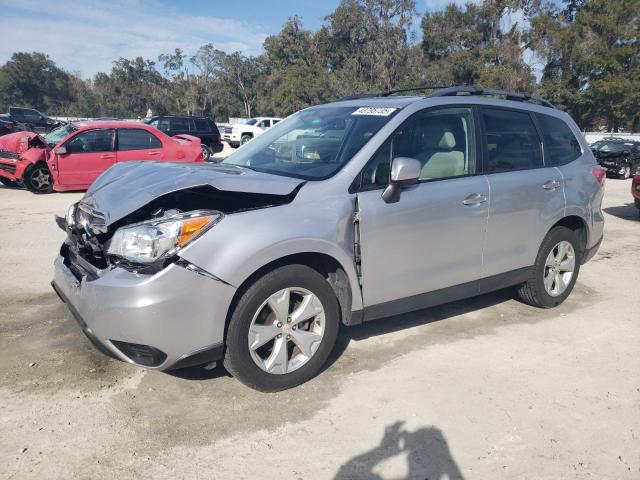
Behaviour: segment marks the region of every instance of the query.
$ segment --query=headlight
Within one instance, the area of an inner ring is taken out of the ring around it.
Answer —
[[[181,248],[185,246],[214,225],[222,218],[223,213],[215,211],[194,211],[169,217],[160,218],[120,228],[115,233],[111,240],[108,250],[108,255],[113,255],[134,263],[148,264],[175,254]]]

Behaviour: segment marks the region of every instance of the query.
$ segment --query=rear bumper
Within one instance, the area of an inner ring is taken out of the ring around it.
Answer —
[[[582,264],[586,263],[587,262],[593,258],[599,249],[601,245],[603,239],[602,235],[599,240],[596,243],[596,244],[591,247],[586,249],[585,254],[582,260]]]
[[[148,368],[164,370],[217,360],[222,357],[225,323],[228,309],[236,289],[221,281],[215,280],[174,264],[154,275],[141,275],[118,268],[104,271],[96,278],[90,279],[68,263],[68,259],[58,256],[54,264],[53,288],[70,310],[89,339],[104,353],[124,361]]]

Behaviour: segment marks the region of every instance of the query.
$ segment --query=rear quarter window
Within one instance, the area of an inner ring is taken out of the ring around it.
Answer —
[[[579,142],[567,124],[562,120],[553,116],[536,113],[536,117],[543,139],[545,155],[545,164],[551,166],[557,166],[566,164],[580,157],[582,150]]]

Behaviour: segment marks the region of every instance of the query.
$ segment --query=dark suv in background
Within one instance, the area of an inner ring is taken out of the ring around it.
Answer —
[[[169,115],[160,115],[144,119],[143,122],[152,126],[170,136],[181,134],[188,134],[200,138],[204,160],[209,162],[212,154],[222,151],[223,147],[220,133],[215,123],[208,117],[183,116]]]
[[[595,142],[591,145],[591,149],[599,164],[607,170],[607,175],[614,176],[626,179],[639,172],[640,162],[640,142],[617,138],[606,138]]]
[[[52,119],[36,110],[27,108],[10,107],[7,114],[0,115],[0,135],[20,131],[32,131],[38,133],[47,133],[62,124],[59,121]]]

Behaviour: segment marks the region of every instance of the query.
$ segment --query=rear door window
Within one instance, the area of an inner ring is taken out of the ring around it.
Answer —
[[[481,113],[485,126],[484,141],[487,154],[486,163],[487,173],[537,168],[543,166],[541,142],[534,124],[528,112],[502,109],[482,108]]]
[[[571,130],[565,122],[558,118],[548,115],[535,113],[543,139],[545,156],[545,164],[553,166],[563,165],[579,158],[582,152],[580,144]]]
[[[188,120],[184,118],[171,118],[171,130],[174,131],[178,131],[187,132],[190,130]]]
[[[140,129],[118,129],[118,150],[122,151],[150,149],[163,147],[159,139],[158,139],[148,131]]]

